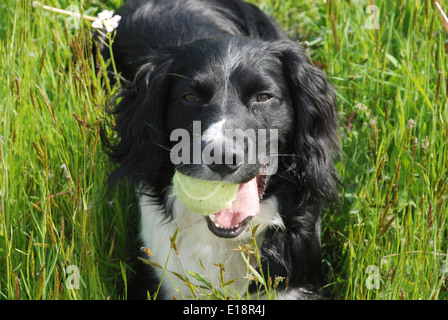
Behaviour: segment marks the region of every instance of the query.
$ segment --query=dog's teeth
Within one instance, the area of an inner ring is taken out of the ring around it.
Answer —
[[[216,222],[214,215],[210,215],[209,217],[210,221],[216,226],[214,227],[225,230],[238,229],[241,225],[241,223],[238,223],[237,225],[230,227],[226,227],[222,226]]]
[[[240,224],[235,225],[237,226],[229,227],[224,227],[215,222],[214,223],[217,228],[218,228],[226,230],[235,229],[239,228],[240,226]]]

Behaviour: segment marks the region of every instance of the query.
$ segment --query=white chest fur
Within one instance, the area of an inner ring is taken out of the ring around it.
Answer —
[[[208,228],[206,220],[203,216],[187,209],[181,204],[175,196],[171,196],[172,206],[172,219],[167,219],[164,208],[154,203],[150,197],[143,195],[138,199],[141,213],[141,230],[140,235],[145,247],[150,249],[158,263],[166,267],[167,272],[164,277],[162,284],[164,292],[168,292],[167,296],[160,298],[170,299],[173,295],[177,298],[183,298],[173,289],[177,287],[185,298],[191,298],[191,293],[187,286],[176,276],[169,272],[174,272],[184,275],[185,273],[193,284],[201,284],[186,272],[191,271],[199,274],[207,279],[215,286],[219,288],[221,283],[220,268],[215,264],[221,264],[225,267],[224,281],[238,280],[232,284],[236,291],[243,293],[247,282],[248,268],[242,257],[240,252],[233,250],[237,246],[248,242],[252,233],[249,227],[235,239],[225,239],[215,236]],[[275,198],[269,198],[260,202],[260,213],[252,219],[252,225],[259,225],[257,235],[262,235],[268,227],[284,228],[282,220],[276,209]],[[178,231],[176,242],[179,258],[171,247],[170,236],[174,235],[177,229]],[[160,269],[155,269],[161,279],[163,271]],[[262,236],[256,238],[259,245],[262,241]]]

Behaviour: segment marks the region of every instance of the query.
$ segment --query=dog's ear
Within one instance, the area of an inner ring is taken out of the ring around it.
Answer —
[[[336,188],[338,177],[333,160],[334,155],[339,153],[339,141],[337,133],[337,115],[335,94],[324,73],[319,69],[311,64],[309,59],[305,52],[291,41],[281,41],[276,43],[276,49],[280,54],[284,75],[288,82],[295,111],[296,123],[294,136],[293,157],[289,169],[293,170],[301,179],[303,190],[307,192],[309,196],[319,201],[328,198],[337,198],[337,192]]]
[[[113,162],[118,164],[118,168],[110,175],[109,180],[112,185],[121,179],[126,178],[138,185],[143,182],[158,184],[154,181],[156,174],[160,172],[166,160],[167,153],[164,149],[168,135],[164,133],[163,122],[163,111],[166,101],[167,89],[169,82],[169,74],[176,57],[175,53],[169,52],[164,52],[150,58],[150,62],[145,63],[139,68],[132,81],[123,87],[115,99],[114,107],[111,112],[115,120],[113,127],[115,134],[102,134],[102,138],[106,151]]]

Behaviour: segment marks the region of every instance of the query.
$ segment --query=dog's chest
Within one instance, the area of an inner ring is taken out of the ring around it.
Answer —
[[[189,289],[175,273],[189,277],[190,282],[197,285],[204,285],[187,272],[192,271],[202,276],[212,283],[215,287],[219,288],[222,281],[238,280],[232,284],[237,292],[243,292],[247,279],[244,278],[248,268],[239,251],[234,250],[241,242],[235,239],[224,239],[217,237],[209,231],[205,218],[184,208],[178,201],[174,200],[173,205],[173,220],[167,219],[160,205],[152,203],[150,198],[146,196],[140,196],[141,224],[141,238],[145,247],[151,250],[153,257],[160,265],[165,266],[168,273],[164,276],[162,285],[164,292],[168,292],[167,296],[162,298],[172,298],[173,294],[177,298],[183,298],[174,290],[175,286],[181,291],[184,298],[188,298],[192,295]],[[177,232],[176,244],[177,252],[172,247],[170,239]],[[160,280],[163,270],[154,268]],[[224,266],[224,271],[222,280],[220,265]]]

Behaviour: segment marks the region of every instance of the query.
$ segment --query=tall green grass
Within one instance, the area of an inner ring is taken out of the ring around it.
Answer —
[[[323,68],[336,90],[339,104],[342,157],[338,164],[341,177],[340,202],[324,213],[322,244],[329,291],[338,299],[448,299],[446,262],[448,258],[447,204],[448,182],[448,81],[447,34],[431,1],[374,1],[379,13],[379,29],[364,28],[372,15],[366,10],[371,1],[252,0],[266,12],[276,18],[292,38],[299,39],[317,65]],[[113,92],[103,70],[97,74],[88,23],[80,23],[80,29],[66,27],[67,17],[32,7],[30,1],[5,0],[0,5],[2,16],[0,24],[0,131],[1,139],[0,198],[0,298],[5,299],[109,299],[126,298],[126,289],[135,259],[138,219],[132,189],[124,185],[111,194],[106,191],[106,178],[110,169],[99,140],[99,125],[105,116],[104,108]],[[116,9],[122,1],[47,0],[44,4],[64,9],[73,4],[92,16],[104,9]],[[79,287],[74,288],[76,270],[70,265],[79,268]],[[442,1],[442,7],[448,12],[448,3]]]
[[[338,92],[341,121],[341,139],[344,157],[340,165],[340,172],[344,186],[341,190],[341,203],[325,216],[326,226],[324,238],[329,268],[334,272],[331,285],[340,299],[447,299],[446,276],[441,271],[447,258],[447,235],[448,147],[448,117],[447,34],[443,29],[440,17],[430,1],[374,1],[379,10],[379,29],[363,29],[367,18],[364,4],[360,1],[346,3],[332,1],[325,9],[326,16],[334,16],[336,35],[323,35],[321,60],[327,65],[327,71]],[[377,285],[373,288],[369,286],[374,276],[367,266],[376,266],[379,273]],[[326,18],[327,31],[331,27],[332,19]],[[333,250],[332,244],[339,248],[340,255]]]
[[[65,24],[67,17],[33,8],[29,1],[8,1],[2,5],[0,60],[2,84],[0,88],[1,106],[1,162],[0,257],[0,297],[8,299],[104,299],[118,297],[122,275],[122,268],[126,269],[127,254],[134,249],[127,240],[134,221],[129,200],[131,193],[124,190],[120,194],[106,195],[107,162],[100,152],[99,124],[104,117],[104,107],[112,93],[101,83],[107,80],[102,72],[96,76],[91,42],[87,28],[81,24],[79,29],[68,29]],[[70,4],[81,6],[80,1],[61,4],[54,1],[47,4],[64,8]],[[77,270],[70,266],[76,266],[79,271],[79,282],[74,278]],[[78,289],[66,289],[75,286],[79,283]]]

